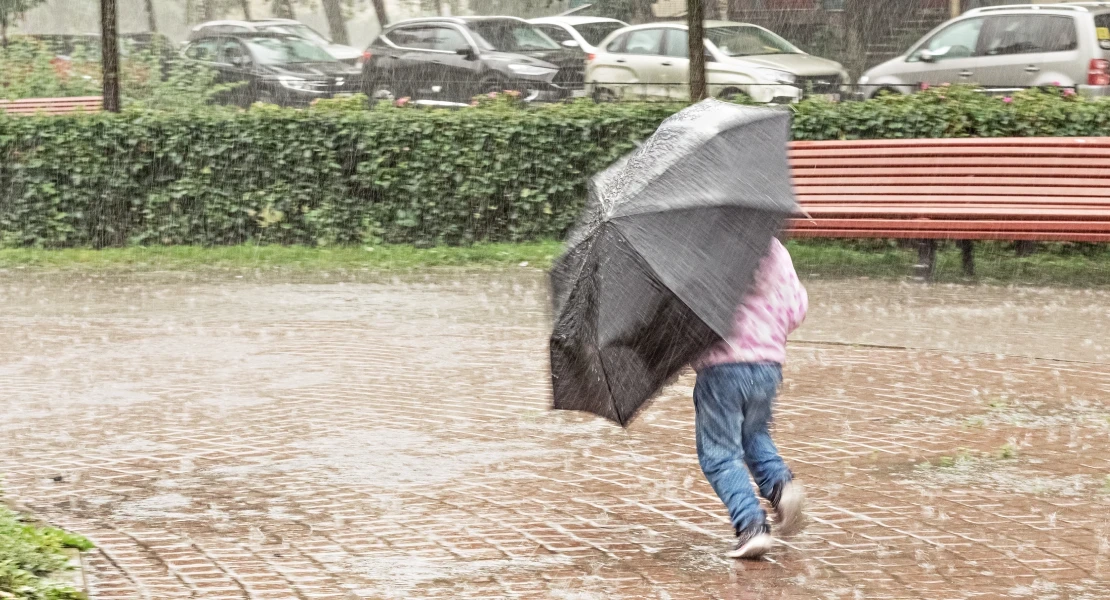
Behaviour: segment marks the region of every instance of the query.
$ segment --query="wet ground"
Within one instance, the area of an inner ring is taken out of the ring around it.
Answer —
[[[884,282],[811,280],[812,316],[791,348],[775,437],[810,496],[810,526],[758,564],[721,558],[731,537],[724,510],[698,472],[692,436],[691,376],[682,377],[627,431],[583,415],[549,412],[545,364],[546,298],[541,274],[523,269],[502,273],[352,280],[335,274],[304,280],[146,275],[121,279],[0,272],[0,467],[7,495],[57,524],[85,534],[100,546],[88,558],[93,598],[661,598],[1035,598],[1110,598],[1110,292],[924,286]]]

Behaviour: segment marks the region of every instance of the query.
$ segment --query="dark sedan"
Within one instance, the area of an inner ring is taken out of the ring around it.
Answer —
[[[509,90],[518,91],[526,101],[562,99],[571,95],[571,91],[582,87],[582,59],[571,50],[562,46],[524,20],[509,17],[414,18],[391,25],[371,43],[364,55],[362,72],[365,92],[374,98],[399,98],[466,103],[479,94]]]
[[[219,97],[218,102],[247,106],[257,101],[295,107],[307,106],[314,100],[359,91],[359,70],[339,61],[315,44],[291,35],[255,32],[202,37],[190,42],[183,51],[187,59],[213,68],[218,72],[218,83],[241,83],[234,90]]]

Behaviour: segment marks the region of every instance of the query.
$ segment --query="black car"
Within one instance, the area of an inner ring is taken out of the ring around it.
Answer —
[[[509,90],[519,91],[525,100],[557,100],[570,96],[571,90],[582,88],[582,58],[572,50],[562,46],[524,20],[510,17],[414,18],[393,24],[371,43],[364,55],[362,73],[365,93],[373,98],[401,98],[466,103],[479,94]]]
[[[243,83],[232,91],[218,97],[219,102],[244,106],[260,101],[285,106],[306,106],[314,100],[359,91],[359,70],[337,60],[322,48],[299,37],[286,34],[252,32],[248,33],[217,35],[195,39],[184,48],[183,53],[188,60],[214,68],[218,72],[218,83]]]

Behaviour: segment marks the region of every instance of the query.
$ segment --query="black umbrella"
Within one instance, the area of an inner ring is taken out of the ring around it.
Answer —
[[[751,284],[756,268],[788,216],[797,209],[791,185],[786,149],[789,136],[789,114],[784,110],[747,107],[707,99],[672,116],[637,150],[591,180],[589,201],[581,223],[571,232],[566,253],[555,264],[551,276],[556,321],[550,344],[555,409],[584,410],[627,425],[642,406],[680,369],[730,333],[735,309]]]

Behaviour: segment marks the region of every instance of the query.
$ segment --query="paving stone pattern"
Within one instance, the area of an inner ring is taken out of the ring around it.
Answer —
[[[1095,327],[1110,322],[1110,297],[1097,292],[1020,292],[982,288],[927,288],[864,282],[810,282],[814,309],[791,352],[777,418],[775,439],[810,495],[809,528],[779,545],[766,562],[735,562],[721,557],[731,538],[726,513],[698,471],[693,444],[690,374],[682,377],[627,431],[585,415],[550,412],[545,358],[547,299],[541,274],[517,272],[377,278],[320,274],[309,280],[148,275],[118,279],[0,273],[0,466],[7,495],[60,526],[84,533],[99,546],[89,557],[91,596],[98,599],[609,598],[705,599],[790,598],[1110,598],[1110,375]],[[876,326],[914,322],[893,339],[860,323],[873,317]],[[842,346],[854,340],[905,348]]]

